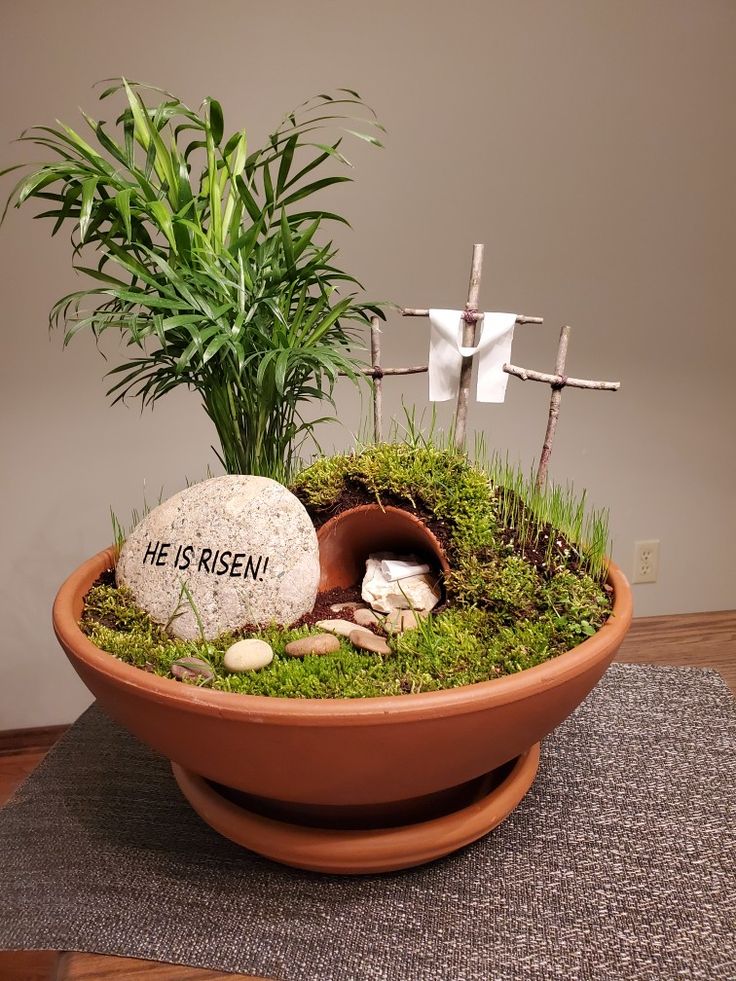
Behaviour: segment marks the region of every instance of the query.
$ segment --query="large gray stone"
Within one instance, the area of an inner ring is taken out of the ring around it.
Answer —
[[[290,624],[313,608],[320,575],[318,544],[315,529],[302,503],[282,485],[265,477],[228,475],[203,481],[176,494],[151,511],[133,531],[122,548],[117,567],[117,582],[130,588],[140,606],[158,623],[168,624],[173,635],[190,640],[200,636],[197,618],[181,587],[188,587],[207,639],[247,624]]]

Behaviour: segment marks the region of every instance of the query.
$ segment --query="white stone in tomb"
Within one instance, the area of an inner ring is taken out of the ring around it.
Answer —
[[[182,583],[188,588],[207,639],[247,624],[289,624],[313,609],[320,575],[318,542],[314,526],[304,506],[287,488],[268,478],[245,475],[226,475],[201,482],[181,491],[152,510],[133,531],[122,548],[116,571],[117,583],[129,587],[139,605],[159,624],[169,624],[170,633],[185,639],[199,639],[200,631],[195,613],[183,592]]]
[[[366,571],[362,584],[362,597],[376,612],[390,614],[397,610],[412,609],[418,612],[427,612],[434,608],[441,599],[441,592],[438,582],[438,575],[426,570],[430,567],[422,563],[413,556],[403,556],[388,552],[372,553],[366,561]]]

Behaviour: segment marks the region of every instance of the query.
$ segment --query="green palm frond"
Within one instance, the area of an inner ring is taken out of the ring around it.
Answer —
[[[83,113],[86,137],[64,124],[34,127],[20,137],[54,157],[49,162],[31,165],[11,191],[8,203],[19,207],[31,199],[43,203],[39,218],[53,219],[52,235],[71,225],[75,268],[93,283],[61,298],[51,309],[50,325],[64,328],[65,345],[80,331],[90,329],[97,339],[111,329],[120,333],[133,356],[112,370],[110,394],[115,401],[135,397],[150,405],[181,383],[197,391],[220,436],[223,461],[228,470],[288,478],[298,444],[312,434],[315,423],[302,420],[305,403],[329,401],[339,374],[357,381],[362,377],[354,354],[357,328],[383,312],[379,304],[359,301],[360,282],[335,264],[336,248],[320,239],[324,226],[347,219],[314,203],[314,195],[352,178],[347,174],[323,174],[325,165],[350,166],[341,146],[348,135],[379,146],[382,129],[374,114],[351,89],[320,95],[287,114],[263,147],[250,151],[245,129],[226,137],[222,107],[210,97],[195,112],[167,91],[118,78],[101,93],[100,99],[121,98],[122,109],[111,124]],[[343,132],[332,140],[323,136],[336,128]]]

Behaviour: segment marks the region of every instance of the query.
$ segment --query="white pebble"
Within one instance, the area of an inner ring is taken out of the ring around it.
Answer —
[[[356,623],[340,618],[329,619],[318,621],[316,625],[319,629],[338,635],[348,637],[352,631],[356,630]]]
[[[261,669],[272,662],[274,655],[271,646],[263,640],[252,638],[238,641],[226,650],[223,663],[226,672],[239,673]]]

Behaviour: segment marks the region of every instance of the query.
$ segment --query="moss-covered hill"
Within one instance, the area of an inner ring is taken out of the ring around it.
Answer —
[[[369,447],[360,453],[323,458],[302,472],[291,486],[318,525],[346,507],[367,502],[397,504],[414,512],[428,522],[446,550],[452,569],[446,585],[449,602],[460,607],[477,606],[486,612],[498,627],[555,607],[585,614],[585,606],[593,620],[582,614],[581,621],[599,623],[601,610],[607,611],[609,605],[602,584],[601,555],[579,541],[585,530],[580,502],[553,489],[548,495],[524,484],[513,469],[493,466],[489,472],[469,463],[465,454],[453,450],[390,444]],[[605,542],[607,536],[596,529],[597,540]],[[558,520],[554,527],[549,523],[552,516]]]
[[[268,628],[247,636],[261,636],[272,644],[276,657],[267,669],[242,675],[225,675],[221,657],[235,638],[232,634],[210,643],[173,640],[136,607],[127,591],[103,583],[94,587],[87,598],[82,626],[92,641],[115,656],[157,674],[168,676],[172,661],[189,653],[205,658],[216,672],[211,687],[237,692],[286,697],[361,697],[438,690],[487,680],[534,666],[574,646],[596,631],[610,613],[610,599],[602,581],[606,532],[597,517],[585,524],[581,503],[556,490],[546,494],[527,486],[509,468],[494,466],[488,471],[471,465],[462,453],[425,446],[382,444],[354,454],[321,459],[297,476],[292,488],[319,524],[342,509],[367,500],[395,504],[411,509],[429,523],[446,550],[452,571],[446,582],[447,606],[414,629],[389,640],[393,654],[384,658],[356,651],[346,640],[335,654],[294,659],[283,654],[286,642],[317,630],[306,626],[294,629]]]

